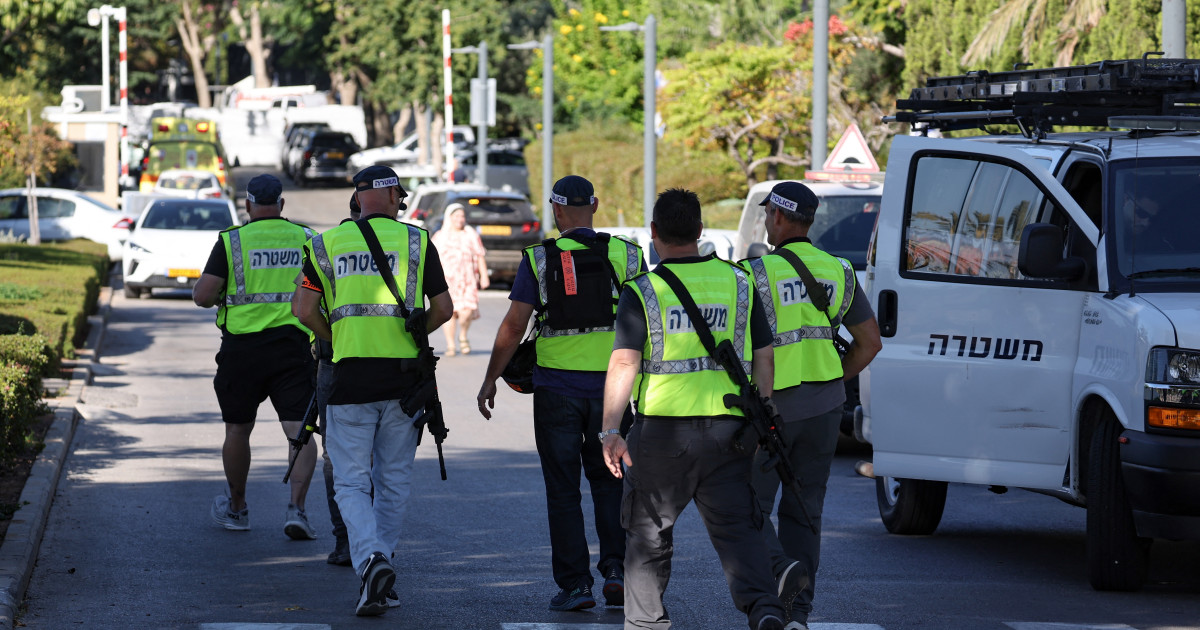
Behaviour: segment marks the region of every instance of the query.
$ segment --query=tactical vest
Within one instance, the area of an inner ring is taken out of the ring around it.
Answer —
[[[217,324],[223,331],[233,334],[247,334],[287,325],[295,326],[308,335],[308,330],[292,315],[290,302],[295,288],[295,280],[302,269],[302,249],[305,241],[315,234],[310,228],[281,219],[265,219],[226,229],[219,234],[225,249],[228,273],[224,300],[218,305]]]
[[[642,356],[641,369],[634,386],[638,414],[643,416],[660,417],[743,417],[741,410],[727,408],[722,400],[726,394],[738,394],[739,390],[727,373],[706,351],[681,302],[667,284],[654,273],[646,273],[632,280],[646,313],[647,337]],[[702,262],[668,265],[687,289],[703,315],[717,344],[726,339],[731,341],[748,375],[751,371],[752,348],[749,337],[752,284],[745,270],[714,257]]]
[[[775,356],[775,389],[780,390],[807,382],[827,382],[842,378],[843,374],[840,357],[833,342],[837,328],[849,307],[853,295],[856,277],[851,263],[826,253],[807,242],[794,242],[783,246],[801,258],[819,284],[825,288],[829,303],[828,315],[813,304],[807,288],[790,263],[780,255],[768,255],[742,262],[753,274],[755,287],[772,330]]]
[[[418,348],[411,334],[407,332],[400,308],[381,276],[358,226],[353,223],[345,223],[313,238],[306,246],[306,252],[320,277],[329,311],[327,317],[333,332],[333,361],[337,362],[344,358],[416,358]],[[398,290],[408,310],[424,307],[423,280],[424,263],[429,239],[426,230],[378,216],[369,220],[393,271]]]
[[[638,245],[600,233],[595,239],[566,237],[551,239],[526,249],[525,253],[538,284],[539,313],[536,323],[539,334],[536,342],[537,364],[542,367],[578,371],[605,372],[615,339],[614,321],[620,285],[642,270],[642,253]],[[600,249],[607,254],[603,259],[594,249]],[[593,250],[580,240],[593,243]]]

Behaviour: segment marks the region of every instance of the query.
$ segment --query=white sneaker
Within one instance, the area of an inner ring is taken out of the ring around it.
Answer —
[[[239,512],[233,512],[230,507],[230,498],[223,494],[214,498],[210,512],[211,517],[214,522],[228,530],[237,531],[248,531],[250,527],[248,512],[248,508],[245,508]]]
[[[316,538],[316,533],[314,528],[308,523],[305,512],[292,504],[288,504],[285,520],[284,531],[286,535],[295,540],[311,540]]]

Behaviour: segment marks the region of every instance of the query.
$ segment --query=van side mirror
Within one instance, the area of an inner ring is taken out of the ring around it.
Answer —
[[[1086,272],[1086,263],[1082,258],[1074,256],[1064,257],[1063,252],[1064,244],[1062,228],[1051,224],[1038,223],[1024,226],[1018,256],[1018,268],[1021,273],[1030,278],[1076,280],[1082,277]]]

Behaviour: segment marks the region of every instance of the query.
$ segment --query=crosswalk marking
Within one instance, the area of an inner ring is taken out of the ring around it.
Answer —
[[[332,626],[325,624],[306,624],[284,623],[238,623],[203,623],[199,625],[199,630],[332,630]]]
[[[1064,624],[1040,622],[1004,622],[1004,624],[1015,630],[1136,630],[1132,625],[1120,624]]]

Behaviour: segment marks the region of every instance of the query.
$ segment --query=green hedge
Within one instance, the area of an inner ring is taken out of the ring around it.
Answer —
[[[0,244],[0,471],[12,464],[18,455],[41,448],[33,429],[37,418],[49,411],[42,401],[43,377],[57,374],[61,359],[71,357],[87,336],[87,316],[95,311],[100,288],[105,280],[108,266],[106,245],[76,239],[70,242],[39,245]]]
[[[82,346],[87,334],[87,316],[94,312],[100,288],[105,283],[108,266],[106,245],[83,240],[32,246],[25,244],[0,244],[0,335],[42,333],[51,349],[51,370],[56,367],[59,359],[73,357],[76,348]]]

